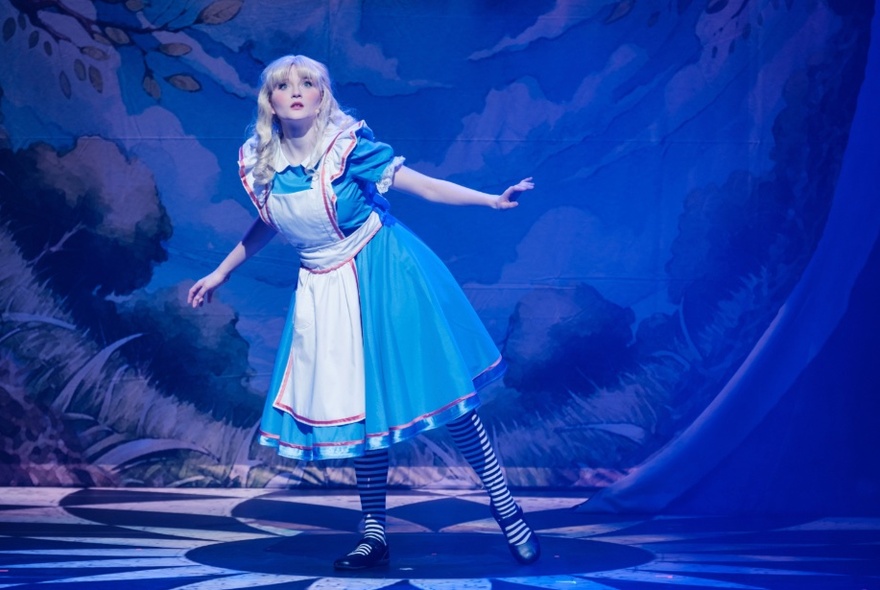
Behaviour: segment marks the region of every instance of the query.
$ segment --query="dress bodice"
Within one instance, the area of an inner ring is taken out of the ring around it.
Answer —
[[[361,121],[344,129],[332,127],[325,132],[322,142],[321,158],[312,173],[302,165],[291,165],[279,151],[274,161],[275,177],[271,186],[255,184],[252,171],[256,158],[252,140],[245,144],[240,151],[240,170],[243,183],[264,221],[281,233],[298,251],[343,239],[350,235],[362,225],[374,210],[384,215],[390,204],[381,194],[390,186],[394,171],[403,163],[403,158],[395,158],[392,149],[386,144],[374,141],[372,131]]]

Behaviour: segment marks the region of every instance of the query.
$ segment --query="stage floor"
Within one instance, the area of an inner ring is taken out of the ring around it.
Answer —
[[[487,589],[697,589],[701,588],[774,589],[880,589],[880,519],[825,519],[602,516],[574,512],[583,496],[519,494],[519,500],[542,539],[543,559],[531,566],[516,565],[494,521],[488,515],[484,493],[473,491],[393,492],[389,494],[389,537],[392,560],[388,567],[353,575],[334,572],[331,561],[351,548],[358,538],[359,505],[356,493],[246,490],[0,488],[0,588],[231,590],[245,588],[292,589],[345,589],[416,588],[424,590]]]

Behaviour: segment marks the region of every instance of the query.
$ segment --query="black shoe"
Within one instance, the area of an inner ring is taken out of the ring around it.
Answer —
[[[358,570],[387,565],[390,560],[390,553],[387,545],[378,540],[373,538],[365,537],[358,542],[358,545],[363,544],[369,545],[370,549],[367,554],[348,554],[341,557],[334,561],[334,568],[338,570]]]
[[[508,542],[509,548],[513,556],[520,564],[527,565],[536,562],[540,556],[540,547],[537,535],[531,529],[525,521],[523,512],[521,508],[517,505],[515,513],[506,518],[501,518],[494,506],[490,506],[493,516],[501,528],[504,533],[507,527],[512,525],[521,520],[525,523],[530,532],[529,536],[525,542],[515,545]]]

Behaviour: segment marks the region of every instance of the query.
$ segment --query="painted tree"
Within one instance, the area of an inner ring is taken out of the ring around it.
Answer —
[[[70,99],[73,91],[72,79],[87,81],[97,93],[104,91],[104,76],[99,65],[109,59],[111,51],[126,51],[141,62],[143,91],[157,101],[163,93],[163,82],[180,91],[193,92],[201,90],[202,85],[191,70],[179,59],[194,49],[186,42],[169,40],[165,42],[157,40],[160,34],[172,34],[200,25],[216,25],[232,20],[241,8],[244,0],[216,0],[212,2],[190,2],[152,3],[141,0],[106,0],[87,3],[72,3],[59,0],[10,0],[10,4],[18,11],[18,17],[8,17],[1,26],[4,42],[16,35],[27,35],[28,47],[33,50],[42,49],[48,58],[59,57],[59,46],[65,45],[74,48],[78,54],[58,75],[58,85],[63,95]],[[169,71],[160,72],[160,67]]]
[[[60,152],[45,144],[37,144],[18,152],[0,151],[0,167],[9,182],[0,196],[0,210],[24,256],[33,262],[38,273],[59,293],[69,300],[74,311],[83,319],[92,298],[127,294],[146,285],[152,276],[152,267],[168,258],[163,244],[172,234],[170,219],[158,196],[152,172],[138,161],[128,159],[114,143],[97,137],[81,137],[70,151]]]

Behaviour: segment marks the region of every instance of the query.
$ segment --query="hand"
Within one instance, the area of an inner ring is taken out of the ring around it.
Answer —
[[[204,277],[195,283],[188,292],[187,303],[194,308],[202,306],[206,302],[211,303],[214,291],[228,280],[229,276],[217,271],[215,271]]]
[[[515,185],[511,186],[498,197],[494,205],[496,209],[509,209],[518,206],[517,200],[522,192],[533,189],[535,184],[532,181],[532,177],[529,177],[522,180]]]

